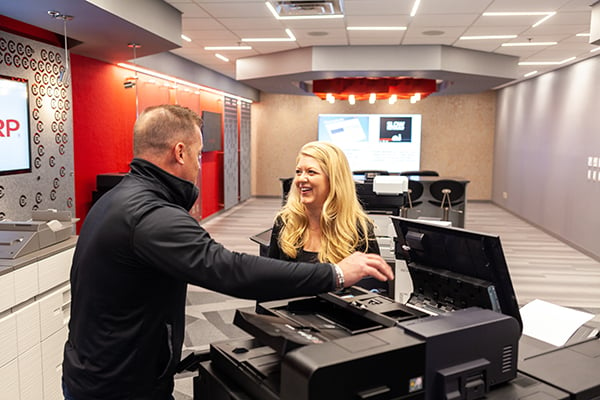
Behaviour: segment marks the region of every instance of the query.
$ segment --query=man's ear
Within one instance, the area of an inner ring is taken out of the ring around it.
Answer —
[[[175,159],[178,164],[184,164],[185,147],[185,143],[179,142],[173,147],[174,157]]]

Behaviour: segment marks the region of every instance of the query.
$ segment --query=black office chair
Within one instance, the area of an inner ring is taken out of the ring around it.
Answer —
[[[439,172],[432,170],[420,170],[416,171],[405,171],[400,173],[400,175],[405,176],[439,176]]]
[[[279,178],[280,181],[282,185],[282,205],[285,205],[289,191],[290,191],[292,183],[294,178],[290,178]]]
[[[417,206],[423,202],[418,200],[423,196],[424,187],[422,183],[418,181],[413,180],[409,180],[408,185],[408,192],[407,201],[410,208]]]
[[[401,216],[407,218],[408,216],[408,211],[422,204],[422,200],[418,200],[422,197],[424,191],[424,187],[422,183],[418,181],[412,180],[408,180],[408,192],[406,196],[404,205],[401,211]]]
[[[443,215],[442,220],[449,221],[449,212],[455,212],[462,213],[462,211],[453,209],[455,207],[463,203],[464,203],[465,185],[459,181],[448,179],[442,179],[432,183],[430,187],[430,193],[435,200],[429,200],[429,202],[443,209]]]

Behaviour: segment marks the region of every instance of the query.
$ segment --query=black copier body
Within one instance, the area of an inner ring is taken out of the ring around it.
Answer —
[[[493,386],[516,377],[517,346],[520,333],[519,325],[514,318],[489,310],[473,307],[437,316],[430,316],[385,297],[357,287],[353,287],[341,293],[329,293],[313,297],[262,303],[258,305],[259,314],[237,311],[234,323],[252,335],[254,339],[220,342],[211,344],[211,360],[215,367],[257,399],[305,400],[328,399],[479,399]]]

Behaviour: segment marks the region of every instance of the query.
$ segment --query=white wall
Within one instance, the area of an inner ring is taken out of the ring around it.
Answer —
[[[492,198],[493,202],[564,240],[592,256],[600,258],[600,135],[600,55],[500,90],[498,94],[497,105]],[[593,165],[587,165],[591,158]]]

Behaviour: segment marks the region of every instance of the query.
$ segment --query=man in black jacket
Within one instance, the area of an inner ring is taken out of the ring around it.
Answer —
[[[310,295],[350,286],[367,275],[382,280],[393,279],[392,271],[382,258],[372,254],[354,253],[337,265],[321,263],[313,264],[288,262],[232,252],[213,240],[188,212],[199,194],[195,183],[199,172],[202,143],[200,117],[190,110],[179,106],[164,105],[146,109],[134,125],[134,158],[130,165],[131,170],[114,189],[103,195],[90,211],[83,224],[75,251],[71,272],[71,316],[63,363],[63,389],[66,399],[81,400],[172,400],[175,369],[180,357],[184,333],[186,288],[189,283],[237,297],[264,300]]]

